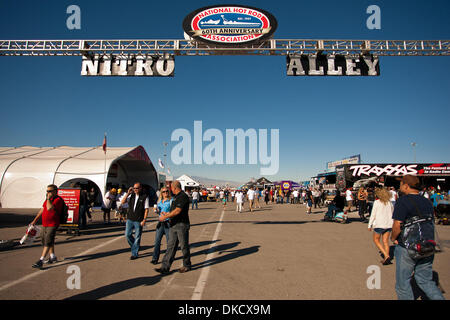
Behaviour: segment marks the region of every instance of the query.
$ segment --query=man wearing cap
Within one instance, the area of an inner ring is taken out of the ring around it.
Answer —
[[[405,175],[400,180],[400,191],[403,195],[397,200],[394,208],[393,217],[394,221],[392,229],[391,239],[395,245],[396,275],[396,291],[399,300],[413,300],[414,296],[410,282],[413,274],[417,284],[425,293],[429,299],[436,300],[444,300],[443,295],[432,279],[432,268],[434,255],[414,261],[409,255],[405,245],[399,237],[401,230],[401,224],[409,218],[417,215],[417,209],[424,215],[428,215],[433,216],[433,208],[431,202],[425,198],[419,195],[420,185],[419,179],[415,176],[409,175]]]

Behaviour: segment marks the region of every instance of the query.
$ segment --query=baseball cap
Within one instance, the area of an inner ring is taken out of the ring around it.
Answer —
[[[404,184],[407,184],[409,187],[418,190],[422,189],[421,188],[420,180],[416,177],[418,176],[408,175],[404,175],[403,177],[399,178],[396,179],[400,181]]]

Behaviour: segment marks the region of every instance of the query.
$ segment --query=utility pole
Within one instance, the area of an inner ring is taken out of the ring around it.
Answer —
[[[411,145],[413,149],[414,155],[414,163],[416,163],[416,151],[415,146],[416,148],[417,144],[416,142],[412,142]]]

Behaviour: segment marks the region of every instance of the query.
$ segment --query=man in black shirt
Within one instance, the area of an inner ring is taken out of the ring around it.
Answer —
[[[164,274],[168,274],[176,253],[178,245],[180,244],[183,256],[183,267],[179,269],[180,274],[191,270],[191,266],[189,242],[189,234],[190,222],[188,213],[189,211],[189,197],[181,189],[181,185],[179,181],[174,181],[171,185],[172,192],[175,196],[173,200],[170,213],[166,214],[161,214],[158,221],[163,221],[169,218],[171,227],[170,227],[168,247],[163,259],[161,268],[154,269],[158,272]]]
[[[422,215],[425,216],[433,217],[433,208],[429,200],[419,195],[420,185],[419,179],[415,176],[410,175],[406,175],[401,179],[400,186],[400,190],[404,195],[396,201],[392,218],[394,219],[392,230],[391,239],[396,245],[395,249],[396,271],[396,292],[399,300],[413,300],[414,296],[410,282],[413,274],[417,284],[426,294],[429,299],[434,300],[444,300],[443,295],[432,279],[432,266],[435,255],[416,260],[412,259],[409,255],[404,243],[400,237],[402,225],[407,219],[418,215],[418,209]]]

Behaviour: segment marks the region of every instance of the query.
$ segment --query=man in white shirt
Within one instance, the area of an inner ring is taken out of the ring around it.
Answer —
[[[236,203],[237,204],[236,211],[238,212],[242,212],[243,206],[244,196],[242,192],[243,191],[238,191],[235,193]]]
[[[298,202],[299,193],[298,190],[294,190],[293,192],[294,200],[294,204],[297,204]]]
[[[389,193],[390,191],[391,196],[390,201],[391,202],[394,207],[395,205],[395,203],[397,199],[397,194],[394,187],[391,187]]]
[[[346,197],[347,205],[347,211],[350,212],[351,212],[351,208],[353,203],[353,196],[352,192],[350,188],[348,188],[345,193]]]
[[[253,187],[252,187],[248,190],[247,195],[249,202],[249,206],[250,212],[253,212],[253,206],[255,195],[255,190],[254,192]]]
[[[198,206],[199,194],[197,190],[198,189],[194,189],[194,191],[192,193],[192,209],[194,209],[194,203],[197,210],[198,208]]]

